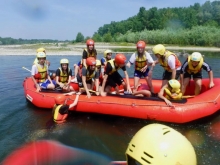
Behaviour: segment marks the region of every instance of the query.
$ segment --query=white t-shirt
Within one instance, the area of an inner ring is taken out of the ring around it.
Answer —
[[[176,64],[175,57],[176,56],[170,55],[167,60],[168,60],[168,64],[170,68],[171,69],[175,69]],[[176,69],[176,70],[180,70],[181,68],[181,66]]]
[[[32,66],[31,75],[33,76],[38,73],[38,70],[37,65],[41,66],[43,69],[43,65],[37,64],[36,64]],[[47,74],[49,74],[48,71],[48,67],[47,70]]]
[[[148,64],[152,64],[154,61],[150,54],[147,52],[145,52],[144,57],[145,55],[148,62]],[[136,55],[138,54],[134,53],[133,53],[129,60],[129,61],[132,65],[136,60]]]

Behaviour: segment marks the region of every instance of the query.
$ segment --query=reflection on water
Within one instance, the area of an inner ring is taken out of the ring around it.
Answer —
[[[125,152],[129,142],[134,134],[141,128],[146,125],[152,123],[159,123],[167,125],[179,131],[186,136],[193,145],[197,154],[198,164],[202,165],[219,164],[220,160],[219,156],[220,152],[220,112],[208,117],[192,122],[184,124],[176,124],[145,120],[96,114],[82,113],[78,113],[72,112],[69,116],[66,123],[59,125],[55,124],[52,120],[51,110],[45,109],[36,108],[25,100],[22,84],[24,77],[30,76],[30,73],[22,69],[22,65],[30,69],[34,56],[1,56],[2,63],[0,66],[1,70],[0,75],[2,78],[0,82],[0,120],[1,124],[0,129],[0,161],[13,150],[24,143],[37,140],[44,139],[56,140],[69,146],[81,148],[97,152],[105,155],[114,160],[125,160]],[[48,56],[48,60],[51,61],[51,65],[50,69],[56,69],[59,65],[60,58],[68,58],[70,62],[71,67],[80,60],[80,56]],[[219,57],[214,53],[202,53],[205,54],[205,59],[213,68],[215,77],[220,77],[220,69],[218,66]],[[162,70],[161,66],[156,66],[153,75],[154,78],[161,78]],[[128,71],[130,76],[133,76],[133,68],[131,67]],[[186,57],[182,57],[179,59],[183,62]],[[209,76],[204,71],[204,77]]]

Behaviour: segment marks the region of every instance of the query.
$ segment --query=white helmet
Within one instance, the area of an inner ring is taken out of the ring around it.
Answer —
[[[104,57],[106,57],[108,53],[112,53],[112,51],[110,50],[105,50],[104,53]]]
[[[37,58],[46,58],[46,54],[43,52],[38,52],[37,54]]]
[[[67,59],[61,59],[60,62],[60,64],[69,64],[69,60]]]
[[[199,61],[197,62],[201,61],[202,57],[201,53],[197,52],[195,52],[191,54],[190,59],[192,61]]]
[[[160,124],[151,124],[144,127],[137,132],[134,136],[130,142],[128,147],[126,151],[126,157],[128,165],[132,165],[136,162],[143,165],[175,165],[179,164],[184,165],[196,165],[197,163],[196,159],[196,155],[193,147],[189,141],[182,134],[171,128],[167,126]]]

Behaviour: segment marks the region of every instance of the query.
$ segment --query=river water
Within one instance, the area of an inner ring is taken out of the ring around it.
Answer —
[[[199,165],[209,165],[220,164],[220,141],[220,111],[211,116],[185,124],[176,124],[121,117],[95,114],[81,113],[76,113],[69,115],[66,123],[58,125],[53,122],[52,119],[51,110],[37,108],[26,101],[23,90],[22,83],[25,77],[30,76],[30,73],[22,68],[24,66],[30,69],[35,56],[0,56],[1,62],[0,69],[1,67],[0,77],[2,77],[0,83],[0,153],[0,162],[11,152],[23,144],[33,141],[45,139],[55,140],[72,147],[80,148],[99,153],[108,157],[112,160],[125,160],[125,152],[128,144],[132,137],[139,129],[148,124],[153,123],[159,123],[167,125],[179,131],[187,137],[193,145],[195,149]],[[220,69],[219,65],[220,59],[219,53],[204,52],[205,56],[205,61],[211,65],[214,71],[214,77],[220,77]],[[50,69],[56,69],[59,65],[60,58],[68,58],[70,62],[71,67],[80,60],[81,56],[48,56],[48,59],[51,63]],[[153,73],[153,78],[161,78],[163,69],[158,64]],[[127,70],[132,78],[133,67]],[[186,57],[180,57],[180,59],[183,63]],[[204,71],[204,77],[208,77],[207,73]],[[128,59],[131,54],[127,53]]]

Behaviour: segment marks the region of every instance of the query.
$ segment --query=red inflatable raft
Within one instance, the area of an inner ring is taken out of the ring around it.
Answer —
[[[137,118],[155,120],[167,122],[180,123],[184,123],[208,116],[214,113],[220,109],[220,78],[215,78],[214,81],[215,86],[210,89],[208,87],[209,83],[209,79],[202,79],[202,93],[196,97],[179,101],[174,102],[175,108],[170,107],[166,105],[164,101],[163,101],[158,98],[147,98],[129,95],[112,95],[104,97],[100,96],[92,96],[89,100],[85,95],[81,95],[78,102],[77,106],[70,110],[81,112],[87,112],[121,116]],[[33,82],[30,77],[24,80],[23,84],[25,96],[31,103],[38,107],[43,108],[48,108],[52,109],[55,103],[55,98],[66,94],[61,92],[51,91],[37,92]],[[155,92],[159,92],[161,85],[161,80],[153,80],[153,84]],[[187,88],[186,95],[193,95],[194,91],[194,83],[190,81],[190,84]],[[142,84],[138,89],[146,89],[145,80],[141,79],[140,83]],[[70,99],[68,105],[72,103],[76,95],[69,96],[64,96]],[[78,84],[73,83],[71,84],[75,90],[78,90]],[[131,87],[133,83],[133,79],[130,79]]]

